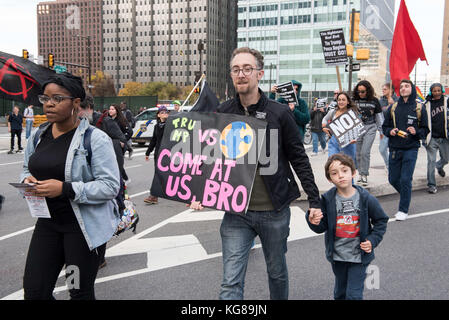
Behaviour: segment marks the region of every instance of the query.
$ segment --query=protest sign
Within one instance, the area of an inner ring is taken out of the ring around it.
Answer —
[[[332,133],[336,138],[341,148],[345,147],[351,143],[351,141],[356,140],[362,135],[366,132],[366,130],[361,119],[358,116],[353,110],[349,110],[341,115],[337,118],[332,121],[328,126]]]
[[[295,105],[299,105],[297,98],[292,82],[288,82],[281,84],[277,85],[277,91],[280,97],[284,99],[287,103],[295,103]]]
[[[321,31],[320,34],[325,62],[328,65],[338,65],[345,64],[348,60],[345,42],[343,29],[338,29],[324,31]]]
[[[182,112],[168,117],[158,155],[155,155],[156,163],[156,168],[151,190],[152,195],[186,203],[194,201],[200,201],[204,207],[208,207],[233,213],[243,213],[247,210],[258,161],[260,155],[258,137],[265,137],[266,122],[255,118],[237,115],[205,112]]]

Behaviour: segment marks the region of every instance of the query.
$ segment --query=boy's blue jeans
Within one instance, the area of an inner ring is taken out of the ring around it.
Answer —
[[[396,190],[400,195],[399,211],[406,213],[408,213],[411,197],[413,175],[416,163],[418,152],[418,148],[408,149],[396,149],[390,148],[389,161],[389,172],[388,176],[389,182]]]
[[[357,263],[335,261],[332,264],[332,269],[334,273],[335,277],[334,298],[336,300],[362,300],[363,298],[364,283],[366,276],[366,270],[368,265]]]
[[[222,241],[223,263],[223,280],[219,298],[222,300],[238,300],[243,299],[244,289],[244,283],[250,249],[254,238],[258,235],[261,241],[267,267],[268,278],[270,294],[270,298],[275,300],[288,299],[288,293],[289,289],[288,280],[288,273],[285,254],[287,251],[287,239],[289,235],[290,212],[290,208],[288,207],[279,212],[275,211],[268,211],[264,212],[249,211],[245,214],[237,214],[225,213],[220,230]]]

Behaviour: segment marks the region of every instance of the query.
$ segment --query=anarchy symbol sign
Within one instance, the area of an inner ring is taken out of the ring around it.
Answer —
[[[0,61],[5,61],[2,68],[0,70],[0,90],[7,95],[12,96],[18,96],[22,95],[23,100],[26,100],[28,96],[28,92],[35,86],[39,84],[31,76],[28,70],[21,65],[15,62],[13,58],[8,59],[1,56]]]

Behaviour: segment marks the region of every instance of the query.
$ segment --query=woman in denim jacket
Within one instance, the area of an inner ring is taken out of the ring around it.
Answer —
[[[24,299],[54,299],[52,293],[61,268],[66,265],[67,275],[72,274],[74,281],[68,284],[71,299],[95,299],[94,284],[99,264],[98,247],[105,244],[113,236],[119,222],[119,215],[115,198],[120,188],[119,171],[111,140],[105,133],[98,129],[92,128],[90,140],[92,153],[89,162],[87,158],[88,153],[84,146],[84,135],[89,127],[88,119],[78,119],[78,108],[85,95],[81,79],[68,73],[56,75],[43,85],[44,94],[39,97],[48,121],[32,134],[28,141],[24,159],[23,171],[20,180],[26,183],[34,183],[34,193],[38,196],[45,196],[51,218],[39,218],[36,224],[29,248],[24,277]]]

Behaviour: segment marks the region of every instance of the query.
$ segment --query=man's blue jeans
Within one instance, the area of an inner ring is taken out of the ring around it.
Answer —
[[[326,148],[326,135],[325,133],[321,131],[322,132],[312,132],[313,150],[314,153],[318,153],[318,142],[320,143],[322,150],[325,150]]]
[[[26,120],[26,139],[28,139],[31,133],[33,126],[33,121],[31,120]]]
[[[290,212],[290,208],[287,207],[279,212],[275,211],[258,212],[254,211],[249,211],[245,214],[238,215],[238,214],[225,213],[220,230],[222,241],[223,263],[223,280],[219,298],[222,300],[239,300],[243,299],[244,291],[244,284],[249,254],[254,238],[258,235],[261,241],[267,267],[268,278],[270,294],[270,298],[275,300],[288,299],[288,293],[289,289],[288,280],[288,273],[285,254],[287,251],[287,239],[289,235]]]
[[[415,148],[411,149],[396,149],[390,148],[389,161],[389,175],[388,173],[389,182],[396,190],[400,195],[399,211],[406,213],[408,213],[411,197],[413,175],[416,163],[418,153],[418,149]]]

